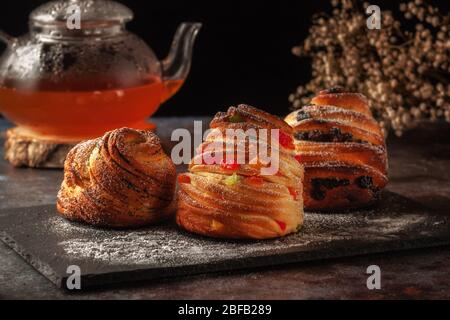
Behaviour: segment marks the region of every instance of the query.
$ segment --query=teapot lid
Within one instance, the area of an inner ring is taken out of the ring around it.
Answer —
[[[86,26],[95,26],[100,24],[123,23],[127,22],[133,19],[133,13],[130,9],[118,2],[106,0],[59,0],[55,1],[51,1],[40,6],[33,11],[30,15],[30,22],[42,25],[58,25],[65,24],[75,12],[79,11],[81,23]]]

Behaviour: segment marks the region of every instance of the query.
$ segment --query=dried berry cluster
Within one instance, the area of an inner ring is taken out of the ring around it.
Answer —
[[[294,110],[309,102],[312,95],[323,88],[341,86],[353,91],[361,92],[369,98],[374,115],[386,130],[393,129],[398,136],[408,129],[417,124],[419,120],[428,119],[433,121],[444,118],[450,123],[450,58],[450,15],[443,16],[438,9],[419,0],[401,4],[399,8],[403,15],[403,24],[414,28],[403,27],[401,22],[395,18],[391,11],[381,11],[381,29],[369,30],[367,26],[368,15],[364,13],[368,4],[349,0],[336,1],[332,0],[333,10],[331,15],[322,14],[315,16],[308,38],[299,46],[293,49],[294,55],[312,58],[312,80],[304,86],[300,86],[289,98]]]

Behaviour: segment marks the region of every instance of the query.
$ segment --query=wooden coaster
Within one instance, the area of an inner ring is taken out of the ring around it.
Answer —
[[[65,159],[67,154],[76,144],[76,142],[61,142],[43,139],[38,137],[31,136],[24,133],[21,129],[16,127],[6,131],[5,148],[5,159],[10,162],[13,166],[18,167],[43,168],[63,168]]]

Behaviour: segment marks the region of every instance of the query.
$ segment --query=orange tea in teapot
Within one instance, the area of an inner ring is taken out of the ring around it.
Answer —
[[[106,80],[98,79],[88,79],[69,84],[65,83],[59,85],[48,82],[33,83],[33,88],[23,87],[7,80],[0,87],[0,111],[9,119],[31,134],[43,136],[60,140],[80,140],[100,136],[105,132],[116,128],[126,126],[141,129],[150,128],[149,124],[145,122],[146,118],[155,112],[159,105],[176,93],[182,85],[183,80],[171,80],[164,82],[158,77],[152,77],[144,82],[128,87],[115,87]]]
[[[0,57],[0,112],[26,133],[44,139],[63,141],[73,141],[101,136],[106,131],[121,127],[148,128],[147,118],[153,114],[160,105],[180,89],[190,72],[194,43],[202,23],[189,22],[181,24],[175,34],[168,56],[160,60],[150,47],[138,36],[127,30],[126,25],[134,16],[132,11],[121,3],[109,0],[102,1],[82,0],[55,0],[41,5],[30,14],[28,34],[15,38],[0,30],[0,42],[6,43],[6,48]],[[80,7],[80,28],[67,28],[67,12],[72,11],[74,6]]]

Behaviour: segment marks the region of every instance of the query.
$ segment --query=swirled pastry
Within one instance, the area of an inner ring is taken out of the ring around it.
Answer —
[[[340,88],[334,88],[321,92],[313,98],[311,104],[303,107],[287,116],[285,120],[293,127],[297,156],[297,160],[305,166],[304,198],[305,208],[311,210],[349,209],[367,206],[374,202],[378,197],[380,192],[387,184],[387,152],[383,134],[379,126],[372,116],[367,100],[362,94],[346,92]]]
[[[97,226],[123,228],[128,227],[136,227],[158,222],[170,216],[175,211],[174,196],[176,181],[176,173],[174,164],[171,160],[163,151],[158,137],[150,131],[139,131],[127,128],[123,128],[106,133],[103,137],[81,143],[72,149],[66,158],[65,165],[64,180],[58,194],[57,209],[63,216],[70,220],[84,222]]]
[[[245,105],[230,107],[227,113],[218,113],[210,124],[212,130],[199,148],[198,153],[192,160],[187,173],[179,176],[179,192],[177,222],[182,228],[195,233],[213,237],[243,239],[260,239],[280,237],[299,230],[303,222],[302,182],[303,168],[294,158],[294,147],[291,127],[282,120],[255,108]],[[256,155],[251,151],[252,142],[257,142],[259,148],[267,148],[270,155],[278,154],[278,166],[274,172],[265,174],[261,169],[274,165],[261,160],[260,154]],[[230,138],[226,133],[231,131],[235,133],[241,130],[248,133],[245,139]],[[222,161],[211,161],[211,153],[224,155]],[[244,155],[245,161],[239,161],[239,155]],[[243,152],[239,153],[239,146]],[[266,136],[264,129],[268,130]]]

